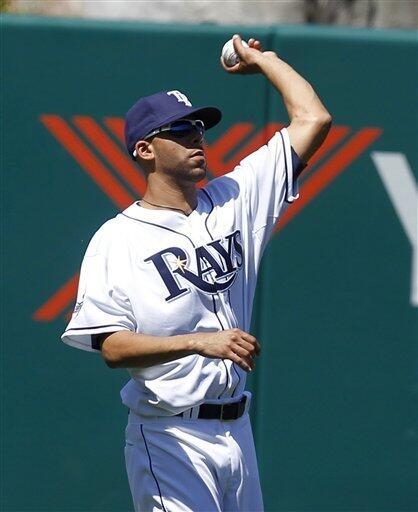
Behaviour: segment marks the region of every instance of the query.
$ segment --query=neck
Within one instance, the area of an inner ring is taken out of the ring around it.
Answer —
[[[187,216],[197,207],[197,189],[195,183],[180,184],[172,181],[168,182],[160,176],[154,174],[149,176],[146,192],[143,197],[144,200],[143,207],[152,209],[165,207],[183,211]]]

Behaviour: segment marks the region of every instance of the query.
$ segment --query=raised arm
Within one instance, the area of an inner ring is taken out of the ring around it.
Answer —
[[[275,52],[269,51],[263,52],[259,41],[252,39],[248,40],[249,47],[243,47],[240,36],[236,35],[233,39],[235,49],[240,58],[240,62],[232,67],[226,67],[221,58],[221,63],[226,72],[233,74],[247,74],[262,73],[281,94],[290,119],[288,130],[292,146],[300,158],[306,163],[324,141],[331,125],[331,116],[320,100],[311,85],[288,64],[279,58]]]

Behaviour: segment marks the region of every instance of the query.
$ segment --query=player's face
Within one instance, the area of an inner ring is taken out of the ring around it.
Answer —
[[[155,172],[167,174],[179,181],[197,182],[204,178],[206,174],[206,160],[203,147],[204,137],[202,133],[193,128],[190,133],[181,137],[177,137],[173,132],[163,132],[155,136],[152,141],[152,145],[154,150],[155,164]]]

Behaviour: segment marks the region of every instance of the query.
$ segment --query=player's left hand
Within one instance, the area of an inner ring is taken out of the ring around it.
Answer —
[[[261,42],[252,37],[248,41],[248,48],[243,46],[241,37],[238,35],[233,35],[233,42],[235,50],[241,60],[235,66],[229,67],[226,66],[221,58],[220,60],[221,64],[225,71],[232,74],[255,74],[261,72],[259,64],[264,58],[273,58],[277,57],[276,52],[268,51],[263,52]]]

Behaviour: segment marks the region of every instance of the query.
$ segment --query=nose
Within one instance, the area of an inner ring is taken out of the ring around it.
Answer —
[[[192,141],[193,145],[197,144],[200,146],[198,147],[203,147],[204,135],[204,133],[199,130],[193,130]]]

